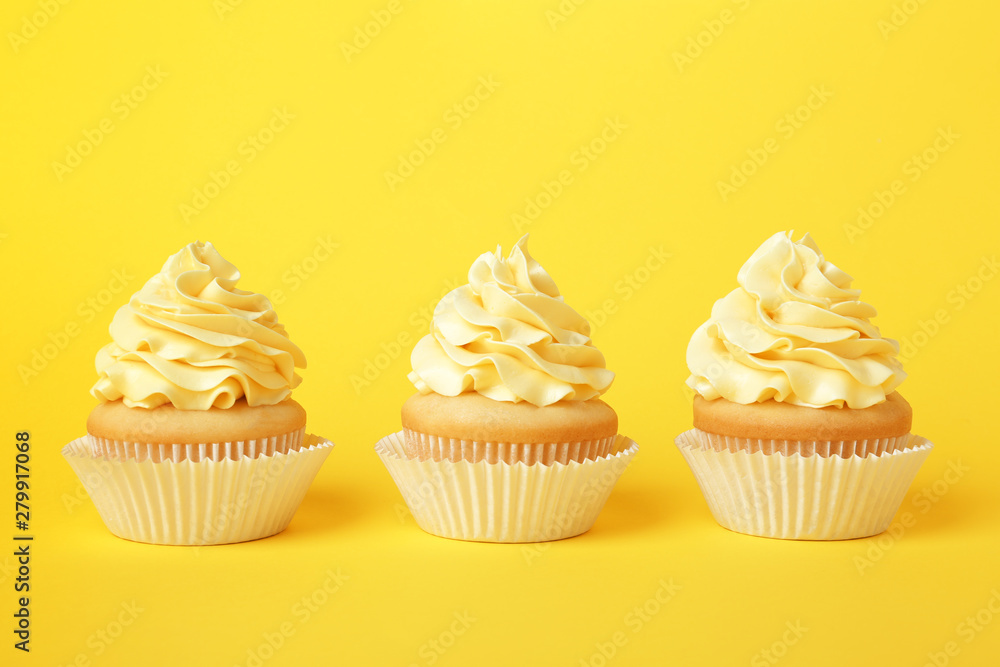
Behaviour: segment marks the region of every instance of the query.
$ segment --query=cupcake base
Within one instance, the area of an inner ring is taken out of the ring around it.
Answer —
[[[436,536],[469,541],[519,543],[553,541],[582,534],[592,527],[619,477],[638,451],[638,444],[624,436],[618,435],[607,455],[579,462],[528,465],[524,463],[495,463],[407,458],[403,435],[401,431],[385,437],[376,444],[375,450],[395,482],[417,523],[425,531]]]
[[[64,446],[62,453],[87,490],[105,524],[114,535],[131,541],[167,545],[213,545],[249,541],[277,534],[287,527],[312,481],[334,445],[326,439],[307,433],[299,448],[287,452],[228,458],[226,448],[208,446],[199,460],[162,460],[110,457],[102,455],[104,447],[88,434]],[[248,442],[247,446],[258,452],[263,448]]]
[[[493,464],[501,462],[512,464],[520,462],[528,465],[562,463],[597,459],[610,453],[618,436],[612,436],[600,439],[564,443],[522,444],[492,442],[442,437],[403,428],[403,439],[405,451],[408,458],[439,461],[466,461],[473,463],[484,461]]]
[[[88,444],[92,456],[103,456],[110,459],[134,459],[140,461],[149,460],[155,462],[188,460],[197,462],[205,459],[219,461],[225,459],[237,461],[246,457],[272,456],[278,453],[287,454],[302,448],[305,437],[305,428],[291,432],[264,438],[200,444],[174,444],[168,445],[130,442],[99,437],[92,435]]]
[[[932,443],[917,435],[904,436],[889,449],[885,445],[870,447],[864,442],[813,444],[814,453],[806,456],[791,450],[789,443],[778,449],[767,442],[725,437],[726,446],[720,446],[720,436],[693,429],[677,436],[676,443],[695,476],[716,522],[729,530],[750,535],[785,539],[826,540],[854,539],[879,534],[888,528],[919,468],[932,449]],[[882,451],[861,456],[821,455],[822,451]]]

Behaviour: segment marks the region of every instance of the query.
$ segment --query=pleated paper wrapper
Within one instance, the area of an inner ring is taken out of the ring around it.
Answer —
[[[911,434],[904,437],[904,442],[838,443],[834,446],[812,443],[817,451],[856,451],[883,452],[849,456],[812,454],[805,456],[793,451],[795,444],[717,436],[695,428],[678,435],[676,443],[695,476],[712,513],[719,525],[736,532],[772,538],[811,540],[834,540],[860,538],[879,534],[888,528],[917,472],[933,446],[927,439]]]
[[[501,443],[449,438],[403,429],[404,447],[409,458],[431,459],[435,461],[463,461],[476,462],[484,460],[490,463],[505,462],[509,464],[520,462],[531,465],[538,463],[548,465],[556,462],[562,463],[607,457],[617,440],[617,436],[593,440],[564,443],[548,443],[544,445]]]
[[[62,453],[85,487],[104,523],[114,535],[131,541],[168,545],[213,545],[249,541],[277,534],[287,527],[310,485],[334,445],[322,437],[306,434],[298,447],[287,452],[230,458],[227,454],[234,448],[220,445],[193,445],[204,455],[197,459],[187,454],[180,460],[126,457],[109,457],[103,454],[107,445],[88,435],[73,441],[63,448]],[[248,450],[266,451],[267,443],[247,443],[240,445]],[[166,451],[190,452],[186,446],[167,446]],[[159,451],[159,446],[146,445],[132,451]],[[131,449],[122,443],[118,451]]]
[[[305,428],[300,428],[295,431],[270,437],[221,443],[183,444],[154,444],[127,442],[91,436],[90,447],[92,454],[104,456],[108,458],[150,460],[157,462],[169,460],[178,461],[184,460],[199,461],[203,459],[220,460],[225,459],[238,460],[245,457],[254,458],[282,453],[286,454],[301,448],[305,439]]]
[[[581,462],[542,464],[472,462],[407,458],[403,435],[401,431],[385,437],[375,445],[376,452],[394,480],[417,523],[424,531],[442,537],[470,541],[516,543],[552,541],[579,535],[592,527],[618,479],[638,451],[638,445],[625,436],[618,435],[608,455]]]

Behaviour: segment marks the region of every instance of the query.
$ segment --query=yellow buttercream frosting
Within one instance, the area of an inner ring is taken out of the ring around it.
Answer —
[[[791,232],[781,232],[765,241],[742,267],[737,277],[740,286],[715,303],[711,317],[692,336],[687,351],[687,361],[691,374],[686,383],[707,400],[722,398],[742,404],[774,400],[802,406],[865,408],[882,402],[907,377],[896,357],[900,348],[894,340],[884,338],[870,320],[876,309],[860,300],[860,291],[850,287],[853,279],[824,258],[823,254],[808,234],[793,242]]]
[[[185,410],[206,410],[212,407],[227,408],[244,395],[250,406],[275,404],[287,398],[301,380],[294,368],[307,366],[303,353],[289,338],[266,296],[235,288],[241,272],[221,256],[211,243],[191,243],[167,260],[160,273],[152,277],[114,316],[110,329],[113,341],[98,351],[95,364],[100,377],[90,392],[101,401],[123,400],[126,406],[149,408],[168,403]]]
[[[455,396],[467,391],[475,391],[497,401],[527,401],[540,407],[564,400],[585,400],[600,396],[612,383],[614,373],[606,369],[604,355],[591,343],[589,322],[564,302],[551,276],[528,254],[526,234],[504,259],[499,248],[493,253],[485,253],[475,260],[469,271],[467,284],[452,291],[437,304],[432,319],[431,332],[418,342],[411,355],[412,371],[408,377],[420,392]]]

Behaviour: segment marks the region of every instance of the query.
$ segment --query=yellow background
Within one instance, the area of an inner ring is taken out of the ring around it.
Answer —
[[[959,625],[985,607],[1000,584],[995,443],[988,422],[995,412],[999,281],[973,279],[999,246],[997,6],[988,2],[649,2],[433,3],[402,0],[386,25],[349,59],[343,49],[389,2],[220,4],[15,1],[1,10],[0,259],[4,288],[3,440],[27,428],[33,435],[33,652],[13,651],[11,556],[0,557],[2,664],[246,665],[266,636],[290,621],[294,632],[263,664],[500,665],[772,664],[759,651],[775,649],[782,665],[923,664],[954,641],[952,665],[993,665],[1000,653],[1000,617],[970,635]],[[835,543],[795,543],[735,535],[716,526],[672,439],[691,424],[684,355],[687,338],[734,283],[740,264],[771,233],[789,228],[811,232],[829,259],[854,276],[885,335],[910,341],[941,310],[946,321],[909,356],[903,391],[915,408],[915,431],[937,443],[903,505],[916,519],[900,536]],[[112,313],[177,249],[195,239],[210,240],[243,271],[242,288],[283,294],[277,312],[310,361],[296,398],[309,410],[310,429],[338,442],[287,532],[256,543],[200,549],[156,547],[120,541],[106,530],[58,450],[84,432],[95,351],[106,342]],[[410,393],[408,347],[397,353],[391,341],[425,333],[421,312],[466,272],[475,256],[521,236],[512,218],[566,169],[573,180],[523,231],[571,305],[593,317],[610,300],[613,312],[593,335],[618,378],[606,396],[641,449],[589,534],[538,550],[447,541],[423,534],[402,509],[400,496],[371,447],[399,425],[398,408]],[[445,141],[393,190],[384,175],[438,129]],[[181,209],[231,160],[241,169],[198,215],[186,221]],[[338,570],[351,578],[304,622],[293,607]],[[777,150],[723,201],[718,185],[770,139]],[[26,383],[17,370],[69,325],[76,334]],[[241,143],[267,126],[276,108],[295,115],[251,161]],[[68,174],[53,167],[103,122],[114,129]],[[861,235],[852,235],[859,213],[900,179],[903,191]],[[654,597],[661,580],[683,587],[638,629],[628,615]],[[499,83],[459,125],[446,112],[476,92],[480,76]],[[94,639],[133,601],[144,610],[111,644]],[[442,656],[428,647],[465,612],[477,619]],[[608,120],[626,125],[598,157],[581,162],[579,149],[599,137]],[[384,348],[392,358],[388,367],[357,392],[351,382]],[[122,97],[142,85],[148,67],[162,71],[124,118]],[[13,445],[4,445],[0,498],[12,498]],[[327,262],[306,261],[325,237],[339,245]],[[638,270],[661,245],[670,260],[649,275]],[[937,160],[914,181],[912,157],[926,151]],[[787,622],[809,628],[793,645],[781,645]],[[599,651],[619,632],[628,640],[607,659]],[[935,157],[934,138],[951,128],[952,142]],[[785,115],[808,116],[789,137]],[[113,295],[115,269],[133,276]],[[808,110],[812,87],[831,95]],[[968,469],[958,480],[945,472],[959,460]],[[112,297],[98,312],[80,304]],[[954,291],[971,281],[971,300]],[[296,284],[294,270],[315,269]]]

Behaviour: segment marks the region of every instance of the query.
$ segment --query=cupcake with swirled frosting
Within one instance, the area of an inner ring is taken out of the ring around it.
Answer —
[[[99,378],[90,392],[101,401],[88,418],[88,430],[112,455],[159,456],[158,449],[116,447],[115,443],[189,445],[223,442],[266,442],[262,449],[252,451],[254,456],[275,451],[286,452],[301,442],[306,422],[306,411],[289,396],[302,379],[294,370],[307,364],[302,351],[291,341],[266,296],[238,289],[239,270],[223,258],[211,243],[191,243],[166,261],[160,273],[154,276],[117,311],[109,328],[113,340],[99,351],[95,360]],[[163,455],[183,458],[189,454],[186,450]],[[235,456],[244,454],[231,449],[226,455]]]
[[[429,333],[418,341],[412,352],[410,380],[419,391],[403,405],[402,419],[408,454],[421,458],[539,463],[582,461],[606,454],[619,428],[616,412],[599,398],[610,386],[615,375],[605,367],[604,355],[591,343],[589,322],[564,301],[551,277],[528,252],[525,235],[504,259],[500,249],[480,256],[469,269],[468,283],[447,294],[435,308]]]
[[[285,528],[332,444],[305,432],[306,411],[289,396],[301,380],[295,369],[306,366],[304,354],[290,339],[266,296],[237,288],[241,273],[209,243],[196,242],[183,247],[116,312],[110,327],[112,340],[96,354],[98,379],[90,392],[100,401],[87,418],[88,437],[71,444],[67,456],[82,478],[96,464],[113,478],[90,492],[113,533],[137,541],[173,544],[210,544],[257,539]]]
[[[834,539],[869,535],[884,531],[931,444],[911,434],[912,408],[896,389],[906,376],[897,358],[898,343],[882,336],[870,319],[877,313],[851,286],[852,278],[827,260],[808,233],[796,242],[790,232],[782,232],[764,242],[738,272],[738,287],[715,303],[710,318],[696,330],[687,348],[688,386],[694,390],[694,427],[677,440],[720,523],[741,533],[807,539]]]
[[[430,533],[453,538],[501,542],[543,541],[576,535],[589,529],[622,470],[638,449],[634,442],[618,434],[618,415],[600,398],[615,379],[602,354],[591,342],[589,322],[565,302],[551,277],[528,252],[526,235],[504,257],[500,248],[477,258],[469,270],[468,283],[447,294],[435,307],[430,330],[412,350],[410,380],[418,391],[402,405],[402,431],[382,440],[376,448],[395,479],[418,523]]]

